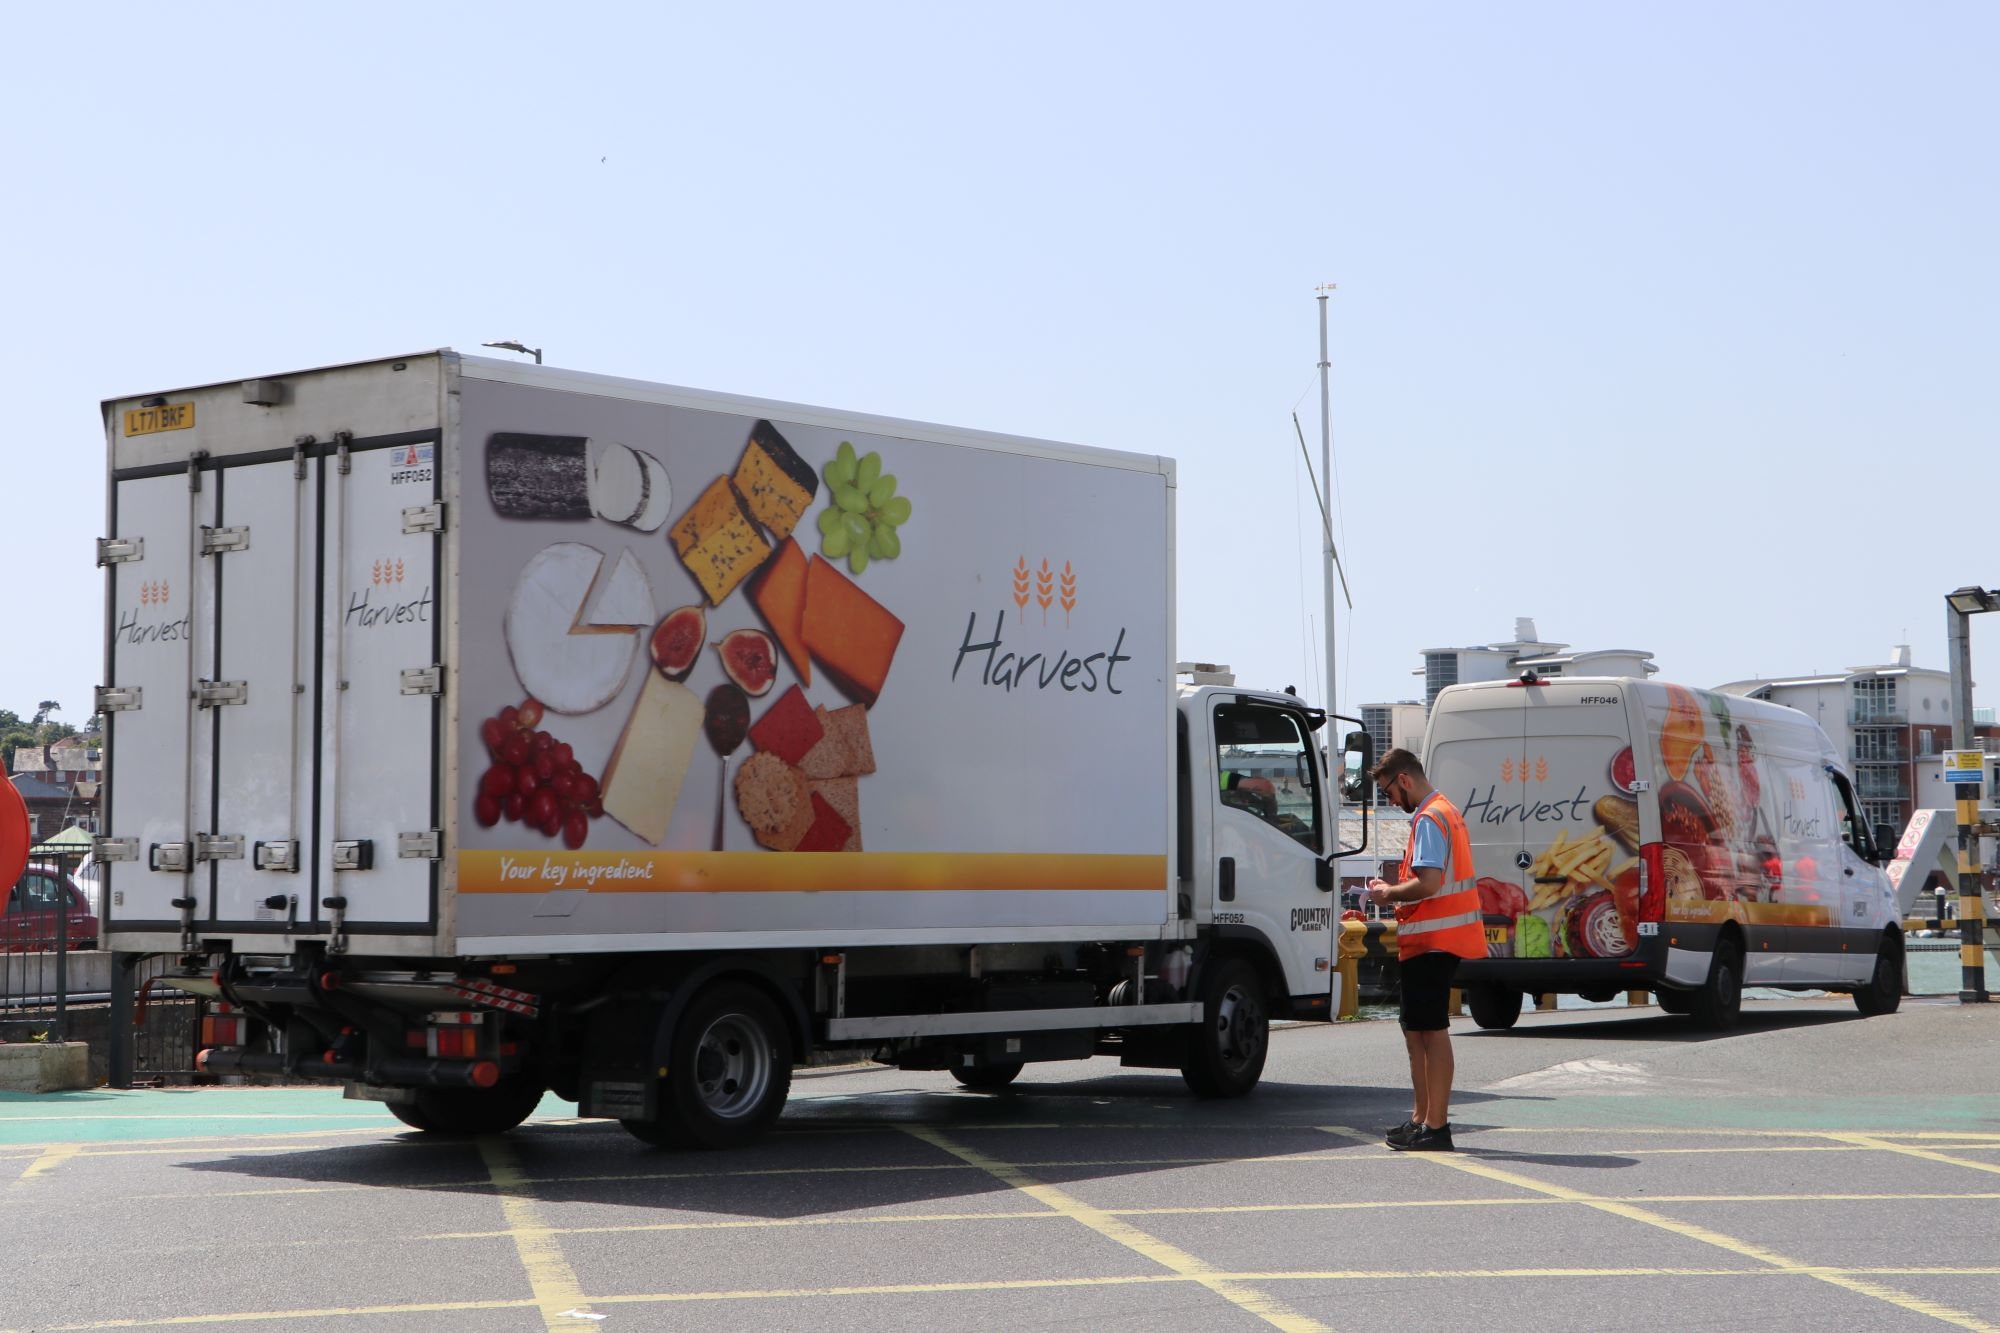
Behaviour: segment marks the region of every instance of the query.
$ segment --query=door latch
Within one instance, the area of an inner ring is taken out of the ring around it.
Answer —
[[[99,837],[92,840],[92,856],[99,863],[136,861],[138,857],[138,842],[137,838]]]
[[[244,852],[244,838],[240,835],[212,835],[197,833],[194,842],[194,853],[196,861],[213,861],[242,859]]]
[[[192,844],[187,842],[154,843],[149,850],[149,868],[154,871],[186,873],[192,869]]]
[[[253,865],[259,870],[297,873],[299,869],[298,858],[298,842],[294,840],[258,841],[253,844]]]
[[[366,871],[373,868],[373,839],[334,841],[332,848],[332,868],[336,871]]]

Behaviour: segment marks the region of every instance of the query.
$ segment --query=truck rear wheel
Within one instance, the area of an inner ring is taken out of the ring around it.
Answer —
[[[1879,1016],[1895,1012],[1899,1006],[1903,988],[1904,952],[1901,936],[1886,931],[1879,947],[1872,976],[1867,986],[1854,990],[1852,997],[1858,1012],[1864,1016]]]
[[[1690,995],[1690,1012],[1697,1025],[1705,1029],[1717,1031],[1732,1027],[1740,1016],[1742,980],[1742,946],[1731,936],[1718,941],[1713,951],[1708,975],[1702,986]]]
[[[1481,1029],[1502,1030],[1513,1028],[1523,1007],[1523,993],[1517,989],[1490,983],[1478,983],[1466,988],[1466,996],[1473,1020]]]
[[[977,1091],[997,1091],[1011,1084],[1025,1068],[1021,1061],[954,1068],[950,1071],[954,1079],[964,1087]]]
[[[782,1112],[793,1073],[790,1035],[775,1004],[763,991],[743,982],[722,982],[701,993],[681,1016],[671,1042],[667,1071],[659,1090],[660,1119],[652,1121],[625,1120],[620,1123],[637,1138],[655,1146],[713,1149],[742,1146],[762,1135]]]
[[[1260,1079],[1269,1047],[1269,1017],[1261,978],[1255,966],[1241,958],[1226,958],[1207,970],[1198,990],[1204,1016],[1188,1032],[1188,1046],[1181,1067],[1184,1080],[1197,1095],[1208,1097],[1237,1097],[1250,1091]]]
[[[455,1137],[471,1137],[503,1133],[516,1127],[535,1110],[545,1092],[539,1083],[516,1076],[503,1079],[492,1088],[424,1088],[416,1090],[416,1100],[409,1104],[388,1103],[390,1111],[405,1124],[420,1131]]]

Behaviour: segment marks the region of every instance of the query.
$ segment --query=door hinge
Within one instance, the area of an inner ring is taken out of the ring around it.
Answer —
[[[117,837],[100,837],[92,839],[92,854],[97,863],[137,861],[138,856],[138,842],[137,838]]]
[[[402,859],[438,859],[440,841],[438,830],[398,833],[398,857]]]
[[[274,841],[258,841],[253,844],[253,855],[254,867],[259,870],[297,873],[299,869],[298,858],[298,843],[295,839]]]
[[[95,709],[101,713],[137,710],[141,708],[143,689],[137,686],[129,687],[100,686],[95,689]]]
[[[202,531],[201,554],[210,555],[247,549],[250,544],[250,529],[246,526],[231,527],[204,527]]]
[[[244,852],[244,838],[240,835],[213,835],[197,833],[194,842],[194,853],[196,861],[213,861],[242,859]]]
[[[444,502],[440,501],[426,505],[405,507],[402,512],[402,530],[405,534],[440,533],[445,531],[446,523]]]
[[[187,873],[192,869],[192,844],[186,842],[154,843],[149,850],[149,869],[156,871]]]
[[[247,681],[219,681],[199,680],[191,694],[199,708],[206,708],[242,704],[247,701]]]
[[[402,695],[441,695],[444,690],[443,669],[439,664],[425,667],[405,669],[400,673]]]
[[[144,555],[144,539],[99,538],[97,542],[97,566],[102,567],[112,564],[142,560]]]
[[[332,868],[336,871],[364,871],[372,869],[373,860],[372,849],[372,839],[334,841],[332,848]]]

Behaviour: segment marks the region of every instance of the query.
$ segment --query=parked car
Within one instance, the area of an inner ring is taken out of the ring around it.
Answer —
[[[30,865],[11,889],[4,914],[0,916],[0,949],[9,952],[46,951],[55,949],[58,933],[58,912],[68,910],[66,941],[68,949],[95,949],[100,925],[80,887],[63,871],[49,865]]]

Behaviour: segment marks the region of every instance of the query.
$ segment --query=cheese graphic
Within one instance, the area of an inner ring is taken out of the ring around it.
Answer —
[[[718,477],[669,531],[678,555],[713,605],[720,605],[736,587],[765,561],[772,551],[729,477]]]
[[[576,626],[580,630],[636,631],[650,628],[658,618],[650,583],[636,556],[628,549],[622,551],[615,564],[602,565]]]
[[[665,836],[701,734],[704,706],[696,692],[650,671],[606,769],[601,795],[605,812],[646,842],[657,846]]]
[[[845,693],[863,705],[872,706],[880,694],[904,629],[903,623],[820,556],[813,555],[808,566],[802,636],[810,654]]]
[[[779,539],[788,537],[811,503],[818,489],[818,476],[768,420],[756,421],[733,478],[753,517]]]
[[[644,531],[658,530],[671,510],[671,489],[665,468],[656,457],[614,441],[514,432],[496,432],[488,438],[486,460],[488,495],[497,512],[510,518],[579,520],[596,516]]]
[[[810,686],[812,682],[810,657],[804,645],[803,628],[807,559],[796,539],[786,537],[749,586],[748,595],[773,632],[803,685]]]
[[[605,563],[603,553],[585,544],[564,542],[547,546],[531,559],[520,575],[506,615],[505,638],[517,677],[526,692],[556,713],[577,714],[598,710],[617,696],[628,678],[646,622],[593,629],[578,626]]]
[[[589,503],[596,515],[650,533],[663,525],[672,507],[671,487],[664,466],[651,455],[615,442],[592,441],[588,475]]]

